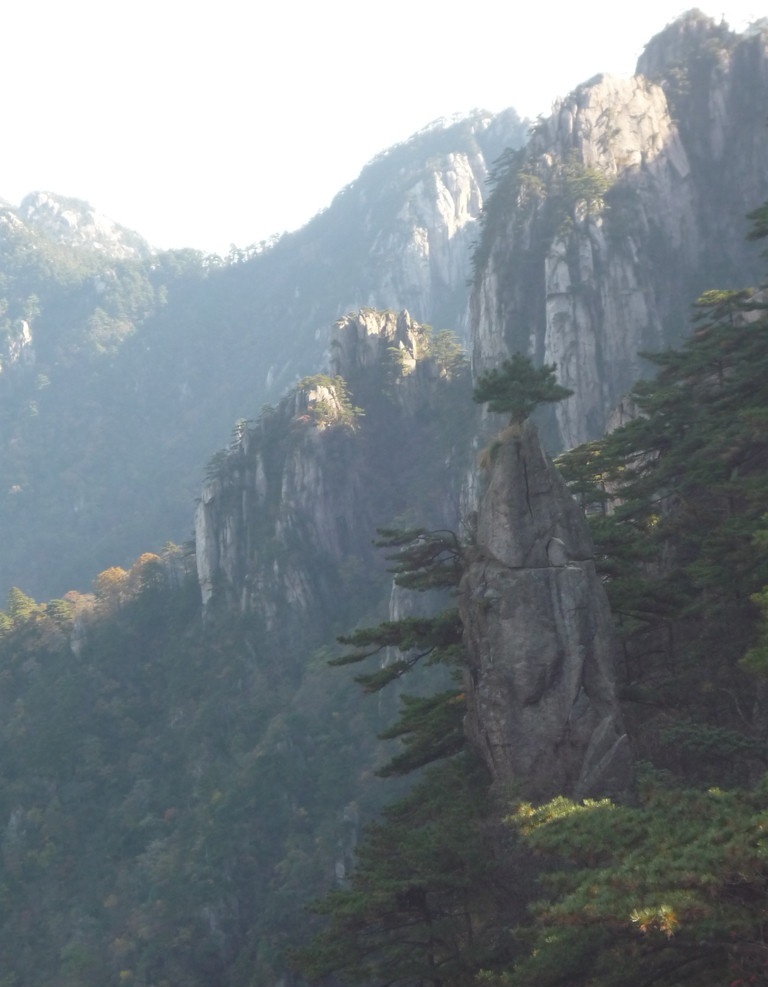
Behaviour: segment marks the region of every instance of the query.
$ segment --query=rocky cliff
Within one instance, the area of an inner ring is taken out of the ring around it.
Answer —
[[[466,375],[456,354],[449,361],[435,336],[405,313],[365,310],[340,320],[333,329],[331,373],[306,378],[252,427],[243,426],[229,450],[214,462],[197,510],[196,545],[199,582],[208,615],[237,611],[257,617],[264,634],[291,654],[291,646],[314,628],[318,638],[386,601],[388,579],[370,539],[376,527],[407,516],[426,526],[458,528],[460,486],[470,462],[468,453],[474,426]],[[484,479],[459,599],[469,661],[467,733],[486,759],[498,785],[515,785],[525,796],[538,801],[565,791],[578,797],[627,794],[631,777],[630,754],[615,693],[611,615],[592,560],[592,547],[583,516],[539,444],[536,428],[529,422],[521,429],[509,429],[491,445],[489,472]],[[390,602],[390,620],[412,611],[414,601],[398,592]]]
[[[152,249],[139,234],[118,224],[83,201],[65,197],[49,192],[37,191],[25,196],[15,213],[16,217],[37,235],[58,244],[64,248],[90,251],[117,260],[137,259],[148,260],[153,254]]]
[[[357,291],[347,307],[406,308],[421,320],[460,331],[466,338],[468,332],[466,284],[470,273],[469,261],[478,233],[478,223],[486,196],[486,182],[494,160],[507,148],[521,146],[527,127],[511,109],[497,115],[479,112],[454,124],[440,123],[411,138],[412,152],[407,145],[393,149],[371,164],[358,183],[344,194],[357,201],[361,232],[371,242],[365,256],[367,291],[362,297]],[[386,166],[389,176],[385,183],[386,195],[371,196],[376,172]],[[407,164],[406,151],[411,156],[418,147],[423,159]],[[397,158],[404,159],[396,172],[393,167]]]
[[[345,313],[363,308],[408,310],[418,321],[468,334],[467,314],[472,253],[487,192],[486,182],[494,162],[508,147],[519,148],[525,141],[528,125],[511,109],[496,115],[477,111],[462,119],[437,121],[405,142],[385,151],[366,166],[357,180],[342,190],[327,210],[313,219],[304,229],[281,240],[274,254],[285,262],[302,265],[295,273],[296,297],[280,299],[294,315],[298,335],[306,340],[301,356],[307,360],[307,343],[314,348],[314,367],[318,365],[328,341],[326,326]],[[274,364],[270,386],[284,387],[283,366]],[[292,372],[303,365],[294,358]]]
[[[384,568],[371,542],[377,527],[410,510],[422,523],[439,526],[457,523],[460,480],[466,461],[469,428],[461,403],[469,404],[469,375],[459,359],[450,364],[440,360],[434,336],[408,314],[367,310],[342,318],[333,329],[331,374],[305,378],[276,408],[265,411],[254,427],[243,427],[230,449],[216,461],[203,491],[196,518],[197,565],[204,604],[212,613],[219,605],[259,615],[270,634],[303,622],[327,628],[330,614],[337,620],[357,618],[346,610],[353,600],[364,604],[365,589],[379,582]],[[456,413],[466,424],[456,426]]]
[[[34,595],[59,595],[74,586],[86,588],[99,568],[129,560],[150,545],[189,538],[190,504],[199,486],[200,470],[212,451],[225,443],[235,420],[254,418],[266,400],[275,403],[295,381],[329,363],[329,327],[346,313],[367,306],[410,311],[417,321],[466,332],[470,259],[491,162],[508,146],[520,147],[527,127],[511,110],[497,116],[478,112],[465,119],[437,123],[374,159],[331,205],[300,230],[221,260],[183,250],[151,255],[141,240],[105,220],[87,205],[40,192],[26,198],[19,209],[0,207],[0,418],[5,423],[0,438],[0,599],[17,583]]]
[[[522,428],[509,428],[491,448],[492,461],[476,519],[476,531],[460,593],[460,611],[464,625],[469,667],[467,677],[467,732],[488,764],[495,782],[537,802],[565,793],[577,798],[626,795],[631,785],[631,757],[616,694],[614,674],[615,648],[611,617],[605,593],[595,571],[592,545],[583,515],[540,445],[536,428],[529,420]]]
[[[768,55],[765,32],[738,36],[695,11],[675,22],[648,45],[635,77],[626,81],[598,75],[559,102],[550,118],[540,120],[525,150],[508,158],[496,175],[496,189],[488,204],[471,305],[474,368],[481,372],[516,350],[532,355],[536,362],[556,362],[560,381],[575,391],[575,398],[558,406],[548,433],[552,444],[569,447],[601,434],[611,409],[645,369],[639,352],[674,345],[687,330],[692,303],[703,289],[754,283],[761,269],[755,252],[743,243],[748,227],[745,216],[768,196],[768,132],[760,122],[768,95]]]

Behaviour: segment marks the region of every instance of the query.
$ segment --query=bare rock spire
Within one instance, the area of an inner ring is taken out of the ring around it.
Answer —
[[[461,586],[460,605],[469,657],[467,732],[487,762],[497,786],[509,786],[525,798],[540,802],[561,793],[574,797],[625,796],[631,786],[631,756],[617,699],[614,675],[615,645],[608,603],[593,562],[591,540],[584,519],[555,468],[542,451],[535,426],[529,420],[517,434],[507,433],[498,447],[478,513],[477,541]]]

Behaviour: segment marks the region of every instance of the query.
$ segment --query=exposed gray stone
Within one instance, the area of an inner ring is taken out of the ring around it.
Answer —
[[[346,578],[382,569],[385,563],[372,541],[376,528],[412,504],[396,499],[403,495],[396,483],[387,505],[365,485],[388,469],[396,475],[409,464],[397,460],[399,454],[412,459],[417,449],[419,429],[435,415],[432,406],[439,377],[433,361],[426,359],[429,332],[407,314],[366,310],[340,318],[333,331],[331,376],[320,375],[304,380],[252,428],[244,428],[204,486],[196,514],[196,559],[203,604],[209,612],[219,604],[262,616],[267,632],[289,625],[284,616],[289,611],[296,626],[302,621],[321,621],[336,608]],[[357,383],[372,375],[378,398],[393,348],[402,354],[386,376],[389,400],[358,418],[343,402],[334,377],[343,376],[356,400]],[[456,524],[459,472],[430,498],[439,524]],[[382,465],[371,432],[397,422],[403,438],[391,461]]]
[[[551,463],[542,452],[535,427],[529,421],[518,431],[506,431],[496,453],[478,515],[477,538],[460,590],[460,605],[469,656],[467,732],[486,760],[497,785],[509,786],[523,797],[539,802],[560,793],[580,798],[601,795],[625,796],[631,784],[631,758],[616,695],[614,672],[615,645],[607,599],[594,567],[591,542],[583,516]]]
[[[762,261],[744,240],[749,226],[743,217],[768,197],[768,129],[749,125],[755,108],[768,102],[768,33],[736,36],[700,13],[691,12],[650,42],[633,79],[622,80],[603,75],[590,79],[557,104],[550,118],[541,121],[487,208],[496,220],[487,226],[470,308],[474,371],[483,372],[517,351],[530,355],[536,363],[556,363],[559,381],[575,393],[550,412],[547,441],[567,449],[603,434],[610,412],[650,366],[639,354],[677,345],[689,328],[692,303],[707,287],[755,283],[762,275]]]

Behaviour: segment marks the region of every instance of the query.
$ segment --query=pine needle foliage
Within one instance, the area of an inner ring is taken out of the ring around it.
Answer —
[[[456,534],[450,530],[429,530],[422,528],[403,530],[388,528],[378,528],[379,537],[375,542],[377,547],[396,550],[387,556],[397,585],[407,588],[422,591],[433,589],[452,589],[457,587],[463,571],[463,549]]]
[[[333,666],[356,665],[382,655],[377,666],[355,677],[365,693],[376,693],[421,665],[425,667],[440,665],[447,668],[457,686],[426,698],[403,694],[401,717],[393,726],[380,735],[382,739],[401,739],[405,747],[379,772],[384,775],[406,774],[433,761],[456,753],[464,747],[463,730],[464,696],[459,680],[464,657],[462,638],[463,626],[456,606],[450,606],[432,615],[407,617],[358,630],[337,640],[349,649],[328,663]],[[396,585],[419,591],[456,590],[463,571],[463,549],[456,534],[450,530],[430,531],[420,527],[409,529],[380,528],[376,545],[391,550],[388,557]]]
[[[408,796],[384,810],[382,820],[369,826],[359,849],[357,865],[347,885],[330,892],[314,909],[330,921],[325,930],[293,958],[311,983],[333,976],[345,983],[387,987],[469,987],[479,969],[498,969],[509,957],[514,917],[510,912],[510,876],[502,857],[493,852],[487,828],[492,825],[487,777],[482,766],[467,753],[432,767]]]
[[[378,773],[383,776],[405,775],[427,767],[410,794],[385,810],[382,819],[368,827],[352,875],[344,885],[330,892],[314,909],[328,920],[325,929],[294,957],[303,975],[315,982],[330,976],[375,987],[465,987],[481,968],[498,968],[509,960],[514,921],[510,915],[519,899],[509,896],[507,865],[493,850],[512,838],[510,831],[493,843],[487,836],[493,824],[487,772],[466,745],[463,727],[465,700],[459,679],[464,662],[461,619],[455,606],[431,616],[406,618],[357,631],[339,640],[353,650],[330,662],[334,665],[358,664],[394,648],[400,657],[386,660],[373,671],[356,676],[365,692],[376,692],[408,673],[418,664],[448,666],[456,685],[425,696],[402,694],[399,720],[379,735],[381,739],[401,741],[398,751]],[[378,544],[389,551],[396,584],[417,590],[456,589],[463,570],[463,549],[453,531],[380,529]]]
[[[701,987],[768,983],[766,924],[768,782],[765,777],[765,696],[759,678],[768,668],[768,316],[763,295],[749,291],[712,290],[699,298],[692,336],[680,349],[645,356],[657,367],[656,379],[640,382],[631,393],[638,416],[608,436],[562,456],[560,466],[591,521],[600,567],[616,617],[624,654],[623,685],[627,717],[637,747],[656,764],[638,804],[620,806],[605,800],[578,804],[561,797],[544,806],[516,805],[509,824],[542,863],[539,898],[521,932],[525,952],[503,975],[489,972],[480,978],[485,987]],[[767,235],[764,209],[754,214],[757,238]]]
[[[539,404],[558,402],[572,395],[571,390],[557,383],[555,363],[535,368],[530,358],[520,353],[516,353],[497,368],[493,368],[479,377],[473,393],[473,400],[477,403],[487,403],[491,412],[510,415],[510,424],[520,424],[528,418]]]
[[[636,695],[644,690],[665,720],[663,729],[647,729],[647,707],[640,726],[652,744],[644,753],[652,758],[666,746],[665,765],[696,781],[742,783],[754,769],[747,760],[727,757],[727,744],[718,760],[715,738],[733,730],[744,735],[743,750],[756,750],[760,728],[753,705],[754,682],[743,670],[742,657],[753,670],[759,665],[758,618],[761,592],[768,582],[768,553],[765,549],[768,477],[768,315],[761,296],[749,291],[707,291],[697,303],[693,334],[680,349],[645,355],[658,369],[656,378],[638,383],[631,394],[639,415],[606,437],[562,456],[559,465],[590,516],[598,559],[624,644],[626,693]],[[665,742],[670,722],[698,723],[713,731],[708,756],[695,758],[682,745]]]
[[[527,930],[528,956],[495,983],[511,987],[549,987],[566,983],[571,986],[634,987],[641,985],[706,987],[716,983],[765,983],[768,976],[768,954],[763,943],[768,844],[765,830],[768,790],[765,781],[751,791],[669,789],[654,783],[641,806],[619,806],[607,800],[578,804],[561,797],[543,806],[520,805],[509,821],[533,852],[556,863],[541,879],[547,895],[534,907],[534,920]]]

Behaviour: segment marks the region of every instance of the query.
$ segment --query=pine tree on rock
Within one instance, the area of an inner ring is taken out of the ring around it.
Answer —
[[[500,367],[489,370],[478,379],[472,398],[477,403],[487,403],[490,411],[510,415],[510,424],[522,425],[540,403],[556,403],[572,395],[573,391],[559,384],[555,377],[556,364],[546,365],[536,368],[529,357],[516,352],[512,357],[504,361]]]

